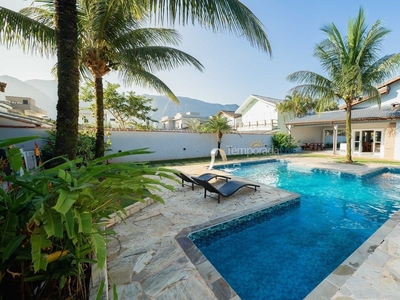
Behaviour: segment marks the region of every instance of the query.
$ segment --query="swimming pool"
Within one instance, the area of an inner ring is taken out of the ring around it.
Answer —
[[[302,299],[388,219],[390,215],[400,209],[400,174],[394,172],[382,172],[378,174],[361,177],[334,172],[295,167],[291,164],[279,162],[268,163],[241,165],[233,174],[301,194],[301,203],[297,202],[270,210],[263,214],[248,218],[247,222],[237,222],[233,227],[226,223],[207,230],[193,233],[189,237],[238,294],[243,299]]]

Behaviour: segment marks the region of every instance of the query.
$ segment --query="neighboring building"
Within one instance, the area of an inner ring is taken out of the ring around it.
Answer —
[[[175,128],[175,126],[174,117],[170,116],[164,116],[166,117],[162,117],[161,122],[162,129],[171,130]]]
[[[351,146],[353,155],[372,155],[381,158],[400,160],[400,76],[398,76],[377,87],[381,93],[381,106],[367,98],[358,101],[354,101],[352,105],[352,144]],[[345,125],[346,115],[345,106],[341,105],[339,110],[326,112],[319,114],[313,114],[293,119],[285,124],[290,127],[291,135],[302,143],[332,143],[334,154],[338,148],[342,148],[340,152],[344,154],[346,149],[345,140]]]
[[[167,116],[163,117],[161,121],[162,129],[170,130],[179,129],[183,129],[187,128],[187,123],[190,122],[189,120],[197,119],[198,120],[202,123],[208,120],[208,117],[200,116],[201,115],[197,112],[187,112],[185,113],[178,113],[173,117]]]
[[[39,117],[40,118],[47,117],[47,111],[44,110],[36,106],[36,101],[30,98],[26,97],[10,96],[6,96],[6,104],[12,106],[11,112],[18,114],[29,116]]]
[[[54,126],[43,118],[47,113],[43,110],[37,107],[34,100],[30,98],[5,96],[6,83],[0,82],[0,128],[34,128],[41,127],[50,128]]]
[[[79,110],[79,124],[92,124],[92,125],[96,124],[96,122],[93,111],[88,107],[82,106],[84,107],[81,106]],[[119,128],[119,124],[111,113],[106,109],[104,111],[104,123],[105,127],[110,128]]]
[[[218,115],[222,115],[226,117],[228,121],[228,126],[229,124],[232,128],[236,128],[237,120],[243,115],[233,112],[235,111],[231,111],[221,110],[216,114]]]
[[[236,115],[242,115],[236,119],[236,127],[237,131],[242,132],[269,132],[274,130],[286,132],[283,118],[278,112],[276,108],[277,104],[283,101],[283,100],[251,94],[245,101],[235,112]]]

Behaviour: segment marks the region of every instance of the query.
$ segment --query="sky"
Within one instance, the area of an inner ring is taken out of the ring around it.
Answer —
[[[178,48],[197,58],[204,65],[205,71],[201,72],[191,67],[180,67],[168,72],[159,72],[155,74],[168,85],[177,96],[188,97],[212,103],[229,104],[241,104],[252,94],[275,98],[284,99],[295,84],[287,81],[286,77],[295,71],[306,70],[324,74],[317,59],[313,55],[315,46],[326,37],[320,28],[324,25],[334,23],[345,37],[348,21],[356,16],[360,7],[364,7],[367,23],[370,27],[378,19],[391,31],[382,43],[381,56],[400,52],[400,23],[397,18],[400,7],[400,1],[354,0],[241,0],[260,20],[264,25],[272,50],[272,57],[251,46],[246,39],[226,33],[218,33],[195,26],[175,27],[182,36],[182,43]],[[18,47],[7,49],[4,45],[0,45],[0,56],[1,60],[0,75],[8,75],[22,80],[37,79],[54,79],[50,71],[55,62],[55,58],[44,58],[23,53]],[[28,6],[32,0],[0,0],[0,6],[15,10]],[[154,90],[132,86],[121,88],[121,91],[134,91],[138,94],[158,95]],[[115,73],[103,77],[108,82],[123,84]]]

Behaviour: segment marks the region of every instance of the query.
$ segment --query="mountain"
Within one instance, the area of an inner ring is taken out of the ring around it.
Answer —
[[[170,116],[172,117],[176,115],[176,113],[195,112],[200,113],[200,116],[208,116],[215,115],[219,110],[235,111],[239,106],[236,104],[226,104],[226,105],[214,103],[210,103],[200,100],[187,97],[177,96],[181,104],[175,104],[165,96],[145,95],[148,98],[152,98],[153,102],[152,107],[159,109],[150,116],[156,120],[161,120],[162,117],[166,116]]]
[[[24,81],[5,75],[0,76],[0,82],[4,82],[7,83],[5,94],[7,96],[21,96],[31,98],[35,100],[37,106],[47,111],[50,118],[54,120],[56,119],[57,90],[57,82],[54,80],[43,80],[35,79]],[[152,107],[158,109],[157,111],[151,114],[151,118],[157,120],[161,121],[162,117],[167,116],[173,116],[177,113],[194,112],[198,112],[202,116],[209,116],[214,115],[221,110],[235,111],[239,106],[236,104],[228,104],[224,105],[215,103],[210,103],[200,100],[187,97],[177,96],[180,102],[179,106],[175,104],[165,96],[155,95],[146,95],[143,96],[153,99]]]

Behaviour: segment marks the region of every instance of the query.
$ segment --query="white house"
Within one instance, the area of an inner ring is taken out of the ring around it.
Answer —
[[[40,108],[36,107],[36,103],[33,99],[24,97],[11,97],[5,95],[6,83],[0,82],[0,128],[50,128],[54,126],[44,118],[43,120],[43,116],[46,116],[46,112]]]
[[[241,118],[242,115],[237,113],[234,111],[221,110],[215,115],[223,115],[228,121],[228,125],[232,127],[232,128],[236,128],[237,126],[237,120]]]
[[[15,113],[29,116],[33,116],[41,118],[46,117],[47,119],[47,111],[37,106],[36,105],[36,101],[33,99],[28,97],[10,96],[5,96],[6,100],[6,104],[10,105],[12,107],[11,112]]]
[[[352,142],[351,146],[353,155],[371,155],[381,158],[400,160],[400,75],[386,82],[378,87],[381,94],[381,106],[367,98],[352,102]],[[343,155],[346,147],[344,136],[346,115],[345,106],[341,105],[338,110],[325,112],[320,114],[312,114],[297,118],[286,123],[290,128],[291,133],[294,138],[302,143],[328,143],[333,142],[333,152],[336,153],[336,148],[341,148]]]
[[[286,131],[283,118],[277,110],[276,108],[277,104],[283,101],[283,100],[251,94],[235,112],[235,114],[240,115],[236,120],[236,129],[240,132],[269,132],[274,130],[287,132]]]
[[[164,129],[170,130],[179,129],[184,129],[188,127],[187,123],[194,119],[199,120],[201,124],[202,123],[208,120],[208,117],[202,116],[197,112],[187,112],[185,113],[178,113],[173,117],[167,116],[163,117],[161,121],[163,130]]]

